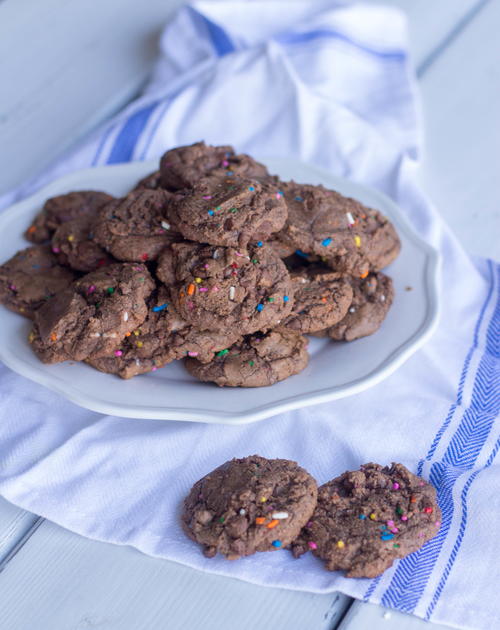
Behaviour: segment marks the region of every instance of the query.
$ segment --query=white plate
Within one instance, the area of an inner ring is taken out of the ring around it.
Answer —
[[[270,172],[279,174],[282,179],[294,179],[299,182],[326,185],[381,211],[393,220],[402,242],[402,253],[387,271],[394,281],[396,296],[392,307],[380,330],[373,336],[348,343],[336,343],[323,339],[310,339],[310,365],[301,373],[273,386],[264,388],[219,388],[214,385],[198,382],[187,373],[179,361],[154,372],[124,381],[115,376],[103,374],[82,363],[66,363],[48,366],[41,363],[31,351],[27,337],[31,325],[28,321],[0,306],[0,359],[14,371],[57,392],[77,404],[95,411],[113,415],[151,419],[197,421],[236,424],[259,420],[287,410],[352,395],[372,386],[391,374],[428,339],[437,324],[438,312],[437,272],[439,255],[416,235],[396,205],[379,192],[334,176],[318,168],[285,159],[270,159],[266,161]],[[13,206],[0,215],[0,261],[5,261],[18,250],[27,246],[21,234],[48,197],[74,190],[97,189],[116,195],[124,195],[142,176],[156,169],[156,163],[130,163],[84,170],[70,174],[51,184],[33,196]]]

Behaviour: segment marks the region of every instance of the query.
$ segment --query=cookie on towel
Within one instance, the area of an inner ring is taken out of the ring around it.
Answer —
[[[292,545],[293,554],[297,557],[309,550],[317,557],[325,561],[325,568],[331,571],[344,570],[347,577],[376,577],[392,565],[395,559],[404,557],[420,548],[424,543],[435,536],[440,526],[441,513],[436,501],[436,491],[432,486],[406,469],[403,465],[394,463],[386,467],[371,463],[362,466],[358,471],[346,472],[319,488],[317,506],[310,520]]]
[[[228,461],[198,481],[193,487],[184,502],[181,520],[184,531],[190,538],[202,546],[204,554],[210,558],[220,553],[230,560],[250,555],[258,551],[274,551],[287,547],[299,533],[301,528],[309,519],[316,505],[317,485],[309,473],[292,461],[281,459],[268,459],[255,455]]]

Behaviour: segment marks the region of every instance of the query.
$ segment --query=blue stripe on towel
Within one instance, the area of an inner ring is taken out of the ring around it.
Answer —
[[[216,51],[217,55],[221,57],[234,51],[235,47],[226,32],[218,25],[210,20],[200,13],[196,12],[206,27],[211,40]]]
[[[489,467],[493,462],[500,448],[500,437],[496,443],[484,467],[471,474],[463,489],[461,496],[461,500],[462,514],[459,532],[448,561],[435,593],[426,613],[426,620],[429,620],[440,597],[455,561],[464,537],[467,523],[467,499],[470,488],[473,482],[480,472]]]
[[[125,123],[117,137],[108,157],[107,164],[126,162],[131,160],[136,144],[141,133],[144,129],[154,109],[158,106],[158,102],[154,102],[131,115]]]
[[[462,404],[462,397],[468,371],[472,357],[478,346],[479,331],[483,321],[486,309],[490,301],[494,289],[493,274],[493,267],[491,261],[488,261],[490,283],[488,293],[479,315],[474,332],[473,343],[466,357],[463,368],[459,384],[456,401],[451,406],[448,414],[443,424],[436,435],[426,456],[425,459],[420,460],[417,471],[417,475],[421,475],[425,461],[430,461],[437,447],[442,436],[446,430],[455,412],[456,408]]]
[[[481,309],[474,331],[472,344],[466,356],[459,382],[456,400],[451,406],[444,422],[437,433],[425,458],[420,461],[418,467],[417,474],[421,476],[424,463],[432,458],[442,436],[450,423],[456,409],[462,402],[463,391],[471,360],[474,353],[478,346],[479,332],[481,328],[486,310],[490,302],[493,293],[494,285],[493,267],[491,261],[488,261],[489,275],[489,287],[486,298]],[[368,601],[383,577],[379,576],[372,580],[369,587],[364,595],[363,600]],[[405,572],[405,567],[399,568],[403,564],[400,562],[391,582],[384,597],[388,597],[390,591],[398,573]]]
[[[500,407],[500,398],[498,368],[500,337],[500,303],[497,299],[496,307],[488,328],[486,338],[486,347],[477,370],[469,407],[465,411],[458,427],[453,435],[441,461],[431,465],[430,481],[438,489],[438,499],[442,512],[442,524],[438,534],[418,551],[401,561],[382,599],[382,604],[395,607],[406,612],[413,612],[427,584],[447,536],[453,519],[453,490],[457,479],[467,471],[473,468],[490,432]]]
[[[299,33],[283,33],[275,37],[275,40],[283,44],[294,44],[307,42],[322,38],[337,39],[349,44],[357,49],[374,56],[384,59],[388,59],[401,61],[406,59],[406,53],[401,50],[379,50],[366,45],[352,39],[341,32],[330,29],[318,29],[314,31]]]

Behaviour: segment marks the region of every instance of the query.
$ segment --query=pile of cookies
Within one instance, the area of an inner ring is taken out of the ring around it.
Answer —
[[[0,267],[0,301],[13,310],[34,320],[29,340],[41,362],[84,361],[98,370],[125,378],[156,370],[177,359],[184,359],[189,372],[201,380],[228,386],[258,387],[273,384],[301,371],[308,364],[306,333],[348,341],[376,332],[385,317],[394,297],[391,279],[380,271],[399,254],[400,242],[392,224],[378,212],[326,188],[281,181],[248,155],[236,154],[230,146],[207,146],[202,142],[168,151],[161,158],[159,170],[140,181],[130,193],[119,199],[98,191],[74,191],[48,200],[24,235],[34,245],[22,250]]]
[[[278,459],[271,460],[255,455],[227,462],[195,483],[184,503],[182,514],[182,526],[187,535],[202,546],[204,553],[208,558],[220,553],[228,559],[235,559],[261,551],[272,551],[288,547],[296,558],[309,551],[325,562],[326,570],[344,570],[347,577],[375,577],[392,565],[394,561],[415,551],[436,534],[440,526],[441,515],[434,488],[399,464],[384,467],[371,463],[361,466],[360,470],[347,472],[319,487],[313,477],[293,461]]]

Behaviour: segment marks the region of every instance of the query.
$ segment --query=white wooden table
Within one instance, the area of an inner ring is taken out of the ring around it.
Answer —
[[[84,539],[0,499],[0,630],[81,630],[89,628],[129,630],[254,629],[264,626],[275,629],[348,630],[422,630],[424,623],[416,618],[352,600],[340,594],[319,595],[259,587],[235,580],[204,574],[170,562],[147,557],[134,550]],[[142,87],[155,55],[155,42],[160,26],[182,0],[148,0],[147,4],[133,0],[101,0],[98,10],[92,0],[0,0],[0,193],[18,184],[28,171],[35,174],[96,125],[122,107]],[[422,185],[468,250],[483,255],[499,258],[500,210],[497,177],[500,140],[500,69],[498,63],[498,25],[500,21],[500,2],[484,0],[388,0],[408,12],[412,46],[423,97],[426,149],[421,175]]]

